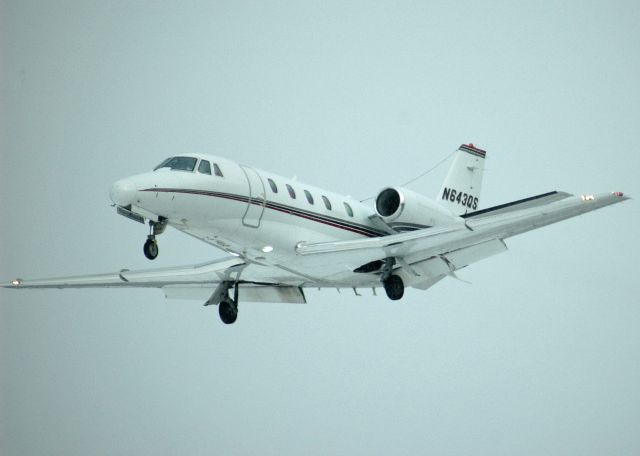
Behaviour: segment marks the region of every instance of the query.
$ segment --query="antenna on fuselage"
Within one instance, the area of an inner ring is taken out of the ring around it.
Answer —
[[[406,186],[412,183],[425,176],[436,169],[441,165],[450,159],[457,151],[457,149],[455,149],[444,158],[431,168],[412,179],[400,185],[402,187]]]
[[[450,159],[457,151],[456,149],[451,152],[445,157],[433,166],[419,175],[404,183],[399,185],[400,187],[404,187],[416,181],[430,173],[436,169]],[[364,202],[375,198],[376,196],[374,195],[361,200],[359,202]]]

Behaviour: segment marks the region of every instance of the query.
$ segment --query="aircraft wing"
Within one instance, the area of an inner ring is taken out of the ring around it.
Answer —
[[[225,272],[232,268],[243,265],[245,261],[236,257],[230,257],[203,264],[167,268],[132,271],[125,269],[115,273],[76,276],[34,280],[28,280],[16,279],[8,285],[2,285],[6,288],[80,288],[136,287],[159,288],[168,285],[181,285],[200,283],[219,283],[224,277]]]
[[[530,197],[480,210],[462,215],[463,218],[472,218],[476,219],[480,217],[522,210],[535,207],[542,206],[573,196],[569,193],[557,191],[550,192]]]
[[[491,234],[496,237],[503,239],[551,224],[630,199],[619,192],[613,192],[594,195],[573,196],[565,193],[547,194],[549,198],[554,198],[542,204],[532,204],[532,200],[528,199],[487,209],[476,215],[470,214],[466,220],[467,226],[472,230]],[[557,199],[561,194],[566,197]]]
[[[71,288],[159,288],[163,290],[167,298],[194,299],[207,300],[220,283],[226,281],[233,281],[242,270],[240,285],[244,302],[277,302],[306,303],[302,290],[298,287],[275,281],[261,272],[259,268],[249,268],[241,258],[232,256],[211,262],[194,265],[133,271],[126,269],[113,273],[65,277],[35,280],[16,279],[7,284],[2,284],[4,288],[22,289]]]
[[[300,243],[297,247],[297,253],[301,255],[313,255],[330,257],[337,261],[363,265],[376,260],[392,257],[404,259],[404,263],[409,265],[440,256],[475,249],[474,262],[504,249],[499,246],[503,239],[629,199],[620,192],[577,197],[563,192],[551,192],[469,214],[458,224],[430,228],[376,238],[348,241],[317,243],[313,244]]]

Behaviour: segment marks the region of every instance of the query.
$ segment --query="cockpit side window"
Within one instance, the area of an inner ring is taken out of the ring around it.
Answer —
[[[215,163],[213,164],[214,168],[214,174],[219,177],[224,177],[222,172],[218,164]]]
[[[210,162],[206,160],[201,160],[200,165],[198,167],[198,171],[199,173],[211,175],[211,169]]]
[[[173,157],[170,157],[164,160],[157,166],[153,169],[155,171],[163,167],[165,167],[167,163],[173,159]]]
[[[197,159],[193,157],[178,156],[167,159],[154,169],[154,171],[163,168],[167,167],[171,169],[171,170],[190,171],[190,172],[194,171]]]

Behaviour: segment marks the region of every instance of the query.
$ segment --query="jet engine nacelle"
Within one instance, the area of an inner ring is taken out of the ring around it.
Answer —
[[[409,189],[388,187],[380,191],[375,201],[375,209],[377,214],[390,226],[399,231],[407,231],[451,223],[459,218],[453,214],[446,208],[437,204],[432,200]]]

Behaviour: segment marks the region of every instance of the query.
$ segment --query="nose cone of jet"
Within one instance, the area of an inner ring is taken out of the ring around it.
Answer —
[[[113,203],[119,206],[126,206],[130,205],[134,201],[137,189],[133,180],[129,179],[123,179],[114,183],[110,191],[110,197]]]

